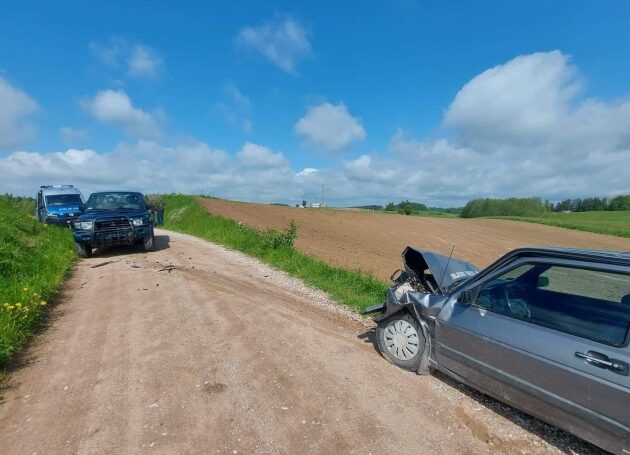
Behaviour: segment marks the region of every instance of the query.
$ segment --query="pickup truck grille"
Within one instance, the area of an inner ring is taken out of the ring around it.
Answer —
[[[124,229],[132,227],[130,221],[128,218],[124,218],[115,218],[99,219],[95,221],[95,231],[106,231]]]

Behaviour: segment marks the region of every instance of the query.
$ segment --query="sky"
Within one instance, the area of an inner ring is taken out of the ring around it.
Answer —
[[[86,195],[95,190],[116,189],[213,195],[221,198],[268,203],[320,202],[323,185],[325,202],[333,206],[380,204],[407,199],[433,206],[460,206],[477,197],[540,197],[554,201],[572,197],[611,196],[630,192],[630,3],[622,1],[385,1],[151,2],[43,2],[3,0],[0,18],[0,193],[33,196],[41,184],[76,184]]]

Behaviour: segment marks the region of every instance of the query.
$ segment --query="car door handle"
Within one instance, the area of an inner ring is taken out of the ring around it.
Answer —
[[[605,368],[617,373],[624,375],[628,375],[628,363],[622,361],[617,359],[611,358],[601,353],[593,351],[588,351],[585,353],[579,352],[575,352],[575,356],[584,360],[589,364],[602,368]]]

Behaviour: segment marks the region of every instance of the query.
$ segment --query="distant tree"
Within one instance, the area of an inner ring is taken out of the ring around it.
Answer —
[[[307,202],[308,201],[304,200],[302,202],[302,207],[306,207],[307,206]]]
[[[612,198],[608,204],[608,209],[615,211],[630,211],[630,195],[621,195]]]
[[[385,210],[388,211],[396,211],[397,207],[396,206],[393,202],[390,202],[386,205]]]
[[[468,202],[461,213],[462,217],[469,218],[485,216],[538,216],[544,213],[545,208],[541,199],[537,197],[529,198],[487,199],[475,199]]]

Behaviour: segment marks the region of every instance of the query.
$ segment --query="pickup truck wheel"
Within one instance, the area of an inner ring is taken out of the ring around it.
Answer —
[[[406,311],[401,311],[388,318],[379,322],[377,329],[377,344],[381,352],[386,359],[403,369],[416,372],[420,365],[421,357],[425,347],[425,339],[417,321]]]
[[[77,254],[80,258],[87,258],[91,257],[92,253],[92,248],[89,246],[83,243],[77,242],[75,242],[75,250]]]
[[[155,250],[155,246],[154,235],[153,230],[150,235],[146,236],[143,240],[144,251],[147,252],[151,252]]]

